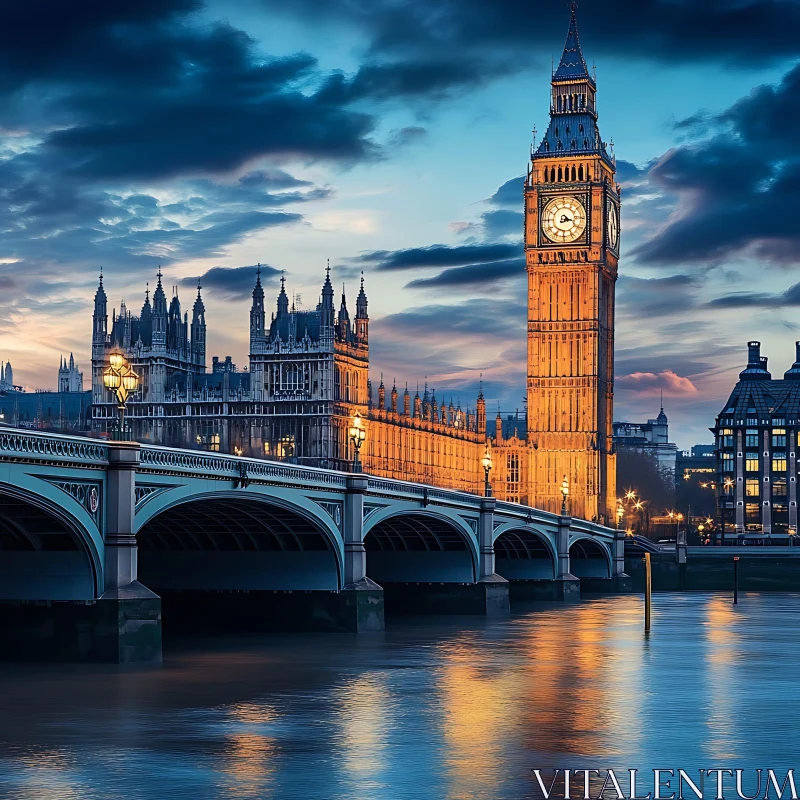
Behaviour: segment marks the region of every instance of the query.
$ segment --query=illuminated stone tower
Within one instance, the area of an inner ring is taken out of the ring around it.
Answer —
[[[612,523],[616,488],[616,469],[612,443],[613,359],[614,303],[619,251],[619,187],[615,182],[615,161],[600,136],[597,124],[595,79],[589,73],[579,42],[574,1],[564,51],[552,78],[550,122],[542,141],[533,151],[525,188],[525,244],[528,279],[528,376],[527,380],[530,501],[538,507],[555,512],[561,508],[560,486],[565,474],[570,485],[569,512],[574,516]]]

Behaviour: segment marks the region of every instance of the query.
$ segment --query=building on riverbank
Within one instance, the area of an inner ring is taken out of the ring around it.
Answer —
[[[797,531],[797,481],[798,475],[797,450],[800,445],[800,340],[796,345],[797,351],[795,363],[784,374],[782,379],[774,379],[769,371],[767,358],[761,355],[759,341],[750,341],[748,345],[748,361],[712,429],[716,443],[716,485],[720,522],[724,521],[726,532],[742,533],[748,531],[787,535]]]

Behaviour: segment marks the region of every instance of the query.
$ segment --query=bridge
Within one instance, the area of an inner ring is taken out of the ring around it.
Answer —
[[[384,607],[413,612],[502,615],[509,613],[510,598],[525,597],[568,601],[578,598],[581,585],[594,591],[627,591],[630,581],[624,573],[624,535],[589,522],[494,499],[384,478],[204,452],[48,434],[4,427],[0,429],[0,631],[12,655],[120,662],[161,660],[162,609],[166,626],[179,619],[200,629],[213,621],[228,629],[249,625],[260,628],[299,624],[323,629],[356,631],[384,629]]]

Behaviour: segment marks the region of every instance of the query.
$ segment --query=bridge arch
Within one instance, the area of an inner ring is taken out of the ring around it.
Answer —
[[[478,555],[475,532],[463,518],[444,509],[436,511],[412,507],[399,510],[390,508],[370,515],[364,526],[367,576],[381,584],[403,582],[416,583],[438,582],[447,583],[475,583],[477,579]]]
[[[86,523],[65,509],[69,497],[49,497],[27,489],[0,482],[0,600],[93,600],[103,592],[103,567],[99,532],[95,526]]]
[[[588,536],[579,536],[571,539],[569,548],[570,560],[570,572],[578,578],[610,578],[612,574],[612,564],[611,555],[607,547],[596,539]]]
[[[317,514],[284,498],[254,492],[230,491],[210,491],[181,497],[163,504],[140,524],[137,534],[140,581],[154,590],[315,590],[338,591],[342,586],[343,545],[338,531],[324,519],[324,511]]]
[[[543,532],[530,526],[516,524],[512,522],[500,526],[494,533],[495,572],[508,580],[553,580],[556,575],[557,556],[550,538]]]

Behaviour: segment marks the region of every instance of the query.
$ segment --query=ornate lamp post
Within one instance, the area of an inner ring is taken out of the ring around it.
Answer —
[[[135,392],[138,387],[139,377],[134,371],[123,355],[118,352],[112,352],[109,357],[109,366],[103,371],[103,382],[105,387],[114,393],[118,403],[118,427],[120,439],[127,433],[127,425],[125,421],[125,410],[127,401],[131,393]]]
[[[566,517],[567,513],[567,498],[569,494],[569,483],[566,475],[565,475],[561,484],[560,490],[562,494],[562,502],[561,515]]]
[[[353,473],[361,472],[362,468],[359,455],[361,447],[366,437],[366,431],[363,424],[363,419],[357,412],[353,418],[352,423],[349,429],[349,436],[353,444],[354,450],[352,469]]]
[[[491,453],[487,444],[484,455],[481,461],[485,474],[484,493],[485,497],[492,497],[492,492],[489,476],[493,465],[491,455]]]

